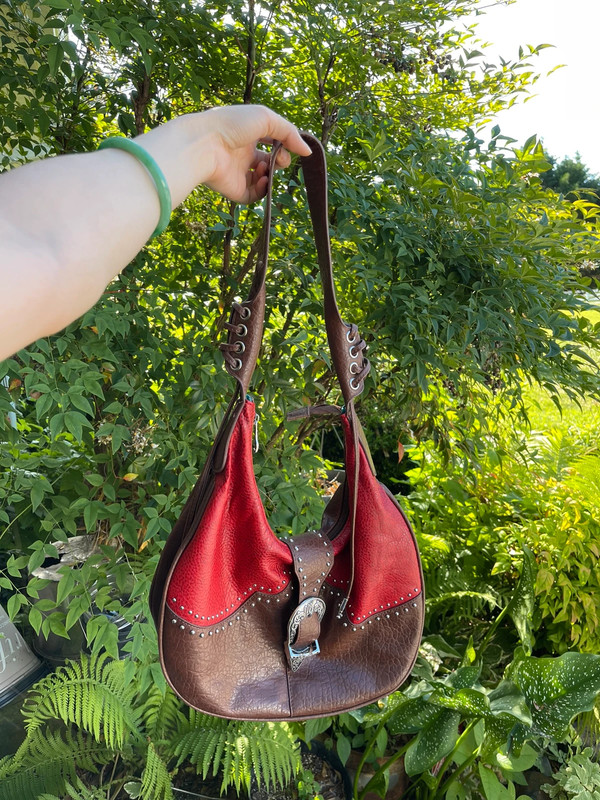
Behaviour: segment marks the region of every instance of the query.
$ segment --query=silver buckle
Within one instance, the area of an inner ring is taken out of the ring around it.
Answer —
[[[288,623],[288,653],[290,666],[293,672],[297,671],[305,659],[320,654],[320,649],[318,640],[314,640],[309,646],[300,650],[295,649],[291,643],[295,640],[297,635],[299,626],[302,620],[316,613],[320,622],[324,617],[326,609],[325,603],[322,599],[318,598],[309,598],[301,602],[292,615]]]

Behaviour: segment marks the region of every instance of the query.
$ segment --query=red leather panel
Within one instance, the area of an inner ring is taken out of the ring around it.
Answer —
[[[345,610],[351,622],[360,622],[378,613],[412,600],[422,592],[421,575],[417,550],[413,535],[400,509],[373,474],[364,451],[359,446],[360,460],[360,473],[355,538],[355,579],[351,597]],[[335,559],[333,568],[327,579],[329,585],[345,593],[348,587],[351,570],[350,553],[350,533],[351,521],[350,515],[343,528],[333,541]],[[346,415],[341,416],[345,434],[346,458],[346,472],[349,496],[348,506],[351,510],[354,490],[353,479],[355,458],[353,437]]]
[[[252,463],[252,439],[255,405],[249,399],[243,409],[232,435],[229,451],[236,458],[228,458],[225,469],[216,476],[214,492],[198,528],[181,557],[171,577],[167,599],[169,610],[199,627],[210,626],[234,613],[253,594],[276,595],[287,590],[291,576],[292,559],[288,547],[274,535],[267,521],[255,480]]]

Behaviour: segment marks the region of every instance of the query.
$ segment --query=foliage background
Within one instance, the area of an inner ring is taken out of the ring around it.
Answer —
[[[472,5],[466,0],[430,0],[422,4],[361,2],[206,3],[128,0],[48,0],[43,6],[30,0],[0,7],[0,165],[3,170],[40,156],[92,150],[108,134],[136,135],[175,116],[225,103],[264,103],[320,137],[329,152],[331,233],[339,299],[344,318],[356,322],[370,346],[373,369],[360,406],[380,474],[406,494],[424,558],[429,598],[429,633],[451,625],[458,644],[464,631],[482,641],[491,610],[504,603],[514,588],[521,545],[529,545],[539,560],[537,622],[539,652],[560,653],[571,646],[598,650],[597,604],[591,542],[598,533],[592,482],[599,440],[591,427],[564,434],[528,431],[532,397],[570,408],[584,396],[591,409],[599,394],[595,359],[600,331],[588,269],[600,252],[595,207],[587,195],[563,197],[539,176],[551,166],[535,137],[520,146],[495,127],[487,140],[479,131],[492,112],[515,101],[535,84],[535,46],[524,47],[517,60],[490,65],[460,18]],[[152,626],[146,621],[148,586],[162,546],[201,467],[232,389],[217,348],[232,301],[246,292],[261,224],[261,207],[241,208],[200,188],[175,213],[167,233],[147,246],[109,287],[97,305],[66,330],[32,345],[0,365],[0,493],[1,599],[11,614],[38,631],[67,637],[93,602],[99,610],[123,612],[132,625],[124,675],[145,691],[154,683],[163,687]],[[317,524],[322,504],[318,487],[325,467],[339,459],[335,430],[322,435],[309,423],[285,425],[285,412],[302,404],[339,400],[325,345],[318,274],[298,167],[278,177],[267,304],[268,325],[254,382],[260,417],[257,480],[274,529],[298,533]],[[44,584],[28,574],[57,553],[53,543],[84,532],[96,535],[101,551],[61,579],[56,602],[38,598]],[[96,613],[85,624],[91,649],[118,655],[117,629]],[[411,458],[398,463],[399,442]],[[497,647],[514,648],[514,633]]]

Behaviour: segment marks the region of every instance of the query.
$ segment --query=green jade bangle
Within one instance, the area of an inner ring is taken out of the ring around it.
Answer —
[[[147,151],[133,140],[123,137],[112,137],[102,141],[97,150],[112,148],[124,150],[135,157],[148,171],[154,181],[160,204],[160,218],[151,238],[155,238],[164,232],[169,223],[171,214],[171,196],[167,180],[157,163]]]

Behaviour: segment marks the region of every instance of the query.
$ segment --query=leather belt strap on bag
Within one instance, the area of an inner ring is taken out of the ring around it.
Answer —
[[[396,689],[408,675],[416,657],[423,625],[424,599],[421,568],[414,535],[396,499],[377,481],[367,443],[354,407],[370,369],[365,343],[356,325],[342,320],[336,301],[329,236],[325,153],[318,139],[304,133],[313,155],[300,159],[323,288],[324,319],[333,367],[345,406],[323,405],[289,411],[288,420],[323,417],[342,426],[345,445],[345,467],[341,482],[325,508],[319,529],[279,539],[269,526],[254,476],[252,461],[256,409],[248,395],[263,336],[275,166],[279,143],[272,149],[263,225],[250,292],[244,302],[234,302],[226,324],[227,340],[220,345],[226,369],[238,384],[199,480],[166,543],[151,587],[150,606],[157,627],[161,664],[169,684],[186,703],[202,712],[235,719],[290,720],[324,716],[358,708]]]

